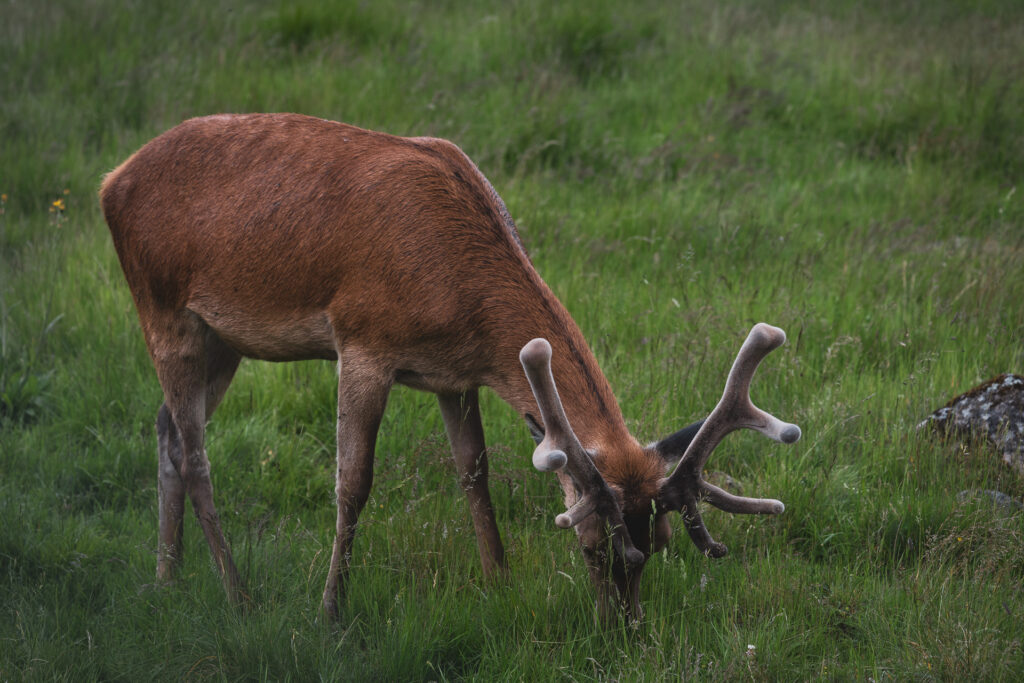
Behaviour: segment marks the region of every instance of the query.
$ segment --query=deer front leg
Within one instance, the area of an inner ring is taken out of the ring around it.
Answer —
[[[329,570],[323,595],[322,608],[328,620],[336,620],[340,613],[351,556],[351,549],[358,517],[368,498],[372,483],[375,441],[391,385],[391,379],[354,354],[342,352],[340,356],[339,367],[336,492],[337,506],[336,532]]]
[[[489,493],[488,482],[488,464],[483,431],[479,410],[478,393],[475,389],[460,395],[439,395],[438,398],[455,462],[459,473],[460,484],[467,496],[478,545],[484,576],[489,577],[505,569],[504,552]]]

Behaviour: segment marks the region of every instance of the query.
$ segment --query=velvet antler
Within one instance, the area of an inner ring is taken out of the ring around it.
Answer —
[[[784,343],[787,337],[782,329],[760,322],[753,327],[738,353],[728,377],[722,398],[696,434],[673,473],[661,483],[658,504],[665,509],[680,510],[691,539],[707,556],[720,557],[727,553],[726,545],[715,542],[705,527],[697,505],[698,500],[704,500],[726,512],[752,514],[778,514],[784,511],[784,504],[777,500],[735,496],[703,480],[701,475],[704,465],[714,449],[726,434],[740,428],[753,429],[777,441],[793,444],[801,437],[799,426],[783,422],[754,406],[749,397],[749,389],[755,370],[767,354]]]
[[[634,546],[623,521],[621,510],[612,492],[570,426],[556,388],[550,365],[552,350],[548,341],[538,337],[527,343],[520,352],[520,359],[539,408],[544,429],[544,437],[533,453],[533,464],[539,471],[554,471],[564,467],[581,494],[579,500],[554,520],[560,528],[572,528],[593,513],[597,513],[610,527],[613,546],[628,567],[643,564],[643,554]]]

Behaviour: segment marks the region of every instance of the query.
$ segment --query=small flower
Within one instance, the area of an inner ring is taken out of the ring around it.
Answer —
[[[4,194],[0,194],[0,202],[6,203],[8,196],[5,192]]]
[[[57,211],[66,211],[66,206],[64,200],[61,198],[59,198],[52,203],[53,209]]]
[[[63,190],[63,194],[65,195],[69,195],[70,193],[70,189],[66,188]]]

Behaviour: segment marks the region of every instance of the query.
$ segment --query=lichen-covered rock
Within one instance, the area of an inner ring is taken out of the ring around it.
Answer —
[[[957,494],[956,498],[959,503],[964,504],[972,502],[987,502],[1007,513],[1018,513],[1024,511],[1024,503],[1023,503],[1008,495],[999,491],[983,489],[970,489],[961,491]]]
[[[987,438],[1002,456],[1003,460],[1024,477],[1024,378],[1013,374],[1005,374],[994,378],[955,398],[934,412],[918,425],[919,429],[929,424],[942,433]]]

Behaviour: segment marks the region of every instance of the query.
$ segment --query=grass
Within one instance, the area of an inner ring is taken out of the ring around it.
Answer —
[[[0,525],[0,680],[126,679],[713,679],[1016,679],[1024,669],[1020,625],[1024,619],[1024,520],[980,503],[957,503],[963,488],[997,489],[1021,500],[1024,484],[982,443],[943,443],[913,427],[926,413],[991,375],[1024,370],[1024,146],[1023,13],[1014,2],[857,3],[543,3],[253,2],[16,2],[0,22]],[[709,562],[680,532],[644,573],[645,628],[595,628],[592,595],[574,539],[551,524],[561,502],[554,481],[530,470],[528,432],[492,393],[482,399],[497,510],[512,569],[507,584],[483,582],[466,505],[457,485],[435,402],[427,395],[396,389],[381,429],[373,493],[357,536],[351,593],[339,626],[316,620],[332,529],[333,368],[327,363],[244,364],[207,433],[218,506],[255,604],[246,612],[228,606],[195,522],[187,519],[185,568],[177,585],[154,589],[156,526],[154,414],[162,398],[94,195],[101,177],[141,144],[186,117],[213,112],[293,110],[396,133],[448,137],[475,159],[507,202],[538,269],[574,315],[593,347],[638,438],[651,441],[708,412],[749,324],[761,319],[786,328],[791,342],[768,360],[754,383],[757,402],[805,430],[796,447],[780,447],[747,433],[730,436],[709,463],[739,480],[747,494],[780,498],[788,510],[772,520],[708,512],[706,522],[731,555]]]

